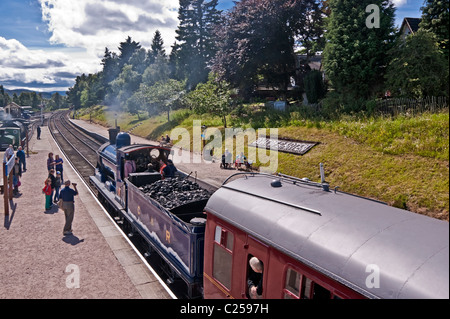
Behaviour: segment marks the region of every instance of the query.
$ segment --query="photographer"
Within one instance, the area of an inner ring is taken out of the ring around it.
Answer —
[[[72,234],[72,224],[74,217],[74,209],[75,211],[74,202],[74,196],[78,195],[77,184],[72,182],[74,189],[69,188],[71,184],[70,180],[65,180],[65,188],[60,191],[59,199],[62,200],[62,205],[59,207],[65,212],[65,225],[63,231],[63,236],[67,236]]]

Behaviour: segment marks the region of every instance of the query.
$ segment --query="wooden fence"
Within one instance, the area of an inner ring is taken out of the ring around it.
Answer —
[[[395,98],[390,98],[376,101],[376,106],[375,113],[377,113],[396,116],[396,115],[405,114],[411,115],[420,114],[425,112],[429,112],[433,113],[438,112],[449,107],[449,99],[446,97],[428,97],[421,99]]]
[[[389,115],[393,116],[402,115],[417,115],[425,112],[436,113],[449,108],[449,98],[445,97],[429,97],[421,99],[397,98],[392,98],[377,100],[370,110],[366,109],[371,115]],[[304,110],[309,114],[320,114],[324,111],[322,106],[322,102],[314,104],[303,105]]]

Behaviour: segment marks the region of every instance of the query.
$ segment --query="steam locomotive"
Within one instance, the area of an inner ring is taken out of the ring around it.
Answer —
[[[237,173],[216,190],[198,180],[188,182],[189,176],[162,181],[158,163],[167,163],[172,149],[163,146],[130,144],[130,136],[112,129],[110,133],[110,141],[99,149],[96,173],[90,179],[98,190],[101,201],[126,221],[129,226],[143,237],[152,251],[157,252],[164,262],[166,270],[173,280],[182,279],[186,284],[189,298],[251,298],[247,282],[253,271],[249,264],[251,257],[257,257],[263,265],[261,298],[274,299],[411,298],[449,298],[449,223],[392,207],[376,201],[335,190],[330,190],[328,186],[288,176],[253,173]],[[126,176],[125,163],[130,160],[136,163],[136,171]],[[201,197],[190,196],[189,191],[198,192],[205,189],[209,195]],[[168,206],[167,197],[174,192],[178,192],[173,198]]]

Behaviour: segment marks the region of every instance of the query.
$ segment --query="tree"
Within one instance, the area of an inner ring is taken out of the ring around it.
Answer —
[[[200,114],[207,113],[221,117],[225,128],[227,128],[227,123],[226,116],[229,115],[233,107],[232,95],[235,94],[228,83],[218,81],[212,74],[211,74],[207,83],[200,83],[194,91],[192,91],[187,95],[186,100],[191,109]]]
[[[166,111],[168,118],[168,122],[170,122],[170,112],[173,104],[174,104],[180,99],[184,92],[185,83],[183,82],[172,79],[167,80],[169,81],[164,81],[158,82],[152,86],[148,86],[144,85],[141,88],[142,93],[145,97],[146,104],[148,105],[148,110],[149,116],[162,111]]]
[[[322,72],[317,70],[313,70],[306,75],[304,79],[304,83],[305,91],[308,101],[308,102],[313,104],[317,103],[325,96],[326,90],[322,77]]]
[[[133,41],[132,40],[130,36],[128,36],[125,42],[121,42],[119,46],[119,52],[120,50],[119,59],[119,65],[120,71],[127,64],[128,64],[130,59],[137,50],[141,49],[141,45],[137,42]]]
[[[180,0],[179,17],[180,23],[176,31],[177,35],[176,37],[177,41],[172,48],[171,60],[173,64],[174,72],[178,79],[182,79],[186,78],[188,87],[194,88],[199,83],[207,80],[209,71],[208,66],[216,51],[215,45],[216,41],[214,30],[220,20],[221,11],[217,10],[218,0],[205,1],[203,0]]]
[[[309,1],[304,5],[306,6],[305,11],[306,18],[301,28],[300,34],[298,38],[299,46],[300,44],[303,48],[309,58],[319,51],[323,51],[325,45],[324,30],[326,26],[325,23],[325,18],[327,15],[327,11],[328,5],[327,1],[319,0]]]
[[[101,65],[103,65],[102,76],[103,74],[103,82],[105,86],[107,86],[117,77],[120,72],[119,63],[119,58],[115,52],[111,52],[108,48],[105,48],[105,53]]]
[[[285,97],[287,90],[296,71],[296,58],[294,47],[297,38],[305,35],[306,25],[312,6],[317,1],[311,0],[242,0],[236,4],[232,11],[227,14],[217,31],[217,36],[220,40],[218,52],[214,60],[212,70],[219,75],[220,79],[228,82],[237,87],[248,96],[259,83],[262,76],[267,85],[277,88],[281,91],[281,95]]]
[[[448,96],[449,73],[448,64],[444,55],[440,50],[436,36],[431,32],[420,29],[418,32],[407,37],[405,41],[399,39],[399,44],[389,52],[391,59],[392,59],[388,67],[386,76],[387,82],[387,89],[391,90],[394,95],[412,98],[422,98],[428,96]]]
[[[16,92],[14,92],[13,95],[12,101],[17,104],[20,105],[20,102],[19,97],[18,97]]]
[[[330,0],[329,4],[331,12],[326,34],[327,41],[324,52],[323,66],[327,76],[336,92],[350,101],[370,98],[382,87],[386,67],[388,63],[387,53],[393,46],[395,38],[394,29],[394,17],[395,9],[391,1],[383,0],[363,0],[359,1],[347,0]],[[379,27],[370,28],[365,24],[370,17],[366,10],[369,5],[375,5],[379,10]]]
[[[54,105],[55,110],[56,109],[60,109],[63,104],[63,97],[57,92],[56,92],[52,95],[51,99]]]
[[[3,85],[0,85],[0,107],[3,107],[9,104],[11,100],[10,96],[5,92]]]
[[[169,79],[170,72],[168,62],[164,56],[158,55],[155,60],[155,62],[147,67],[142,77],[142,83],[148,86],[152,86],[157,82],[163,82]]]
[[[145,97],[141,90],[138,90],[127,100],[126,105],[129,113],[133,115],[137,115],[139,122],[140,120],[140,112],[144,106],[145,104]]]
[[[164,42],[162,38],[161,34],[159,30],[156,30],[154,36],[152,40],[151,48],[148,53],[148,58],[149,64],[151,64],[155,63],[158,56],[160,56],[166,58],[166,54],[164,46]]]
[[[421,7],[422,13],[422,20],[420,24],[420,28],[433,32],[436,36],[440,47],[443,51],[448,62],[449,56],[449,25],[450,21],[449,16],[449,2],[442,0],[424,0],[425,6]]]
[[[139,74],[142,75],[144,72],[147,66],[147,53],[145,49],[143,48],[139,48],[141,49],[136,50],[133,54],[129,60],[129,64],[132,66],[133,71],[135,71]]]
[[[112,101],[116,100],[119,103],[124,103],[132,96],[134,92],[138,90],[141,82],[141,75],[137,72],[133,70],[132,65],[127,64],[123,67],[122,71],[119,75],[111,84],[111,93],[109,93],[108,100]]]

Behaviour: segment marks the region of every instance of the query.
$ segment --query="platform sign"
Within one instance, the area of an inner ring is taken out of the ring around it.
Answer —
[[[11,171],[14,166],[15,162],[15,155],[12,155],[10,159],[6,162],[6,157],[5,160],[6,164],[5,169],[6,177],[8,177]]]
[[[282,152],[300,155],[304,155],[320,142],[298,141],[299,140],[278,139],[272,139],[264,136],[260,136],[257,140],[249,145],[250,146],[258,148],[262,148]]]
[[[5,152],[3,164],[3,182],[4,204],[4,210],[5,216],[9,216],[9,202],[12,198],[12,175],[10,174],[15,163],[15,157],[14,153],[8,161],[7,157]]]

